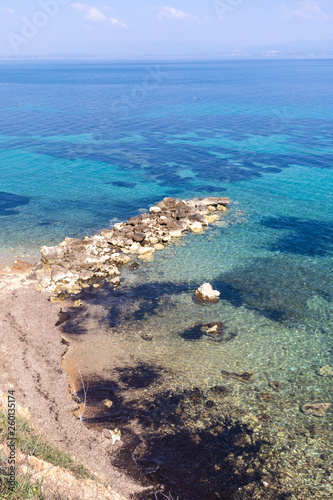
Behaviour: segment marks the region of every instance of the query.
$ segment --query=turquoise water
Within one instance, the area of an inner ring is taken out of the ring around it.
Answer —
[[[131,405],[143,398],[166,398],[166,390],[181,398],[196,386],[207,400],[210,387],[223,384],[234,392],[222,402],[216,400],[213,415],[193,407],[173,424],[182,438],[185,424],[202,438],[230,408],[230,416],[245,425],[268,413],[270,425],[262,423],[261,433],[271,441],[275,464],[263,457],[260,466],[275,487],[257,498],[328,498],[331,494],[328,471],[332,460],[333,411],[320,418],[306,415],[299,410],[304,403],[332,402],[332,377],[322,377],[317,373],[324,364],[332,367],[333,298],[332,266],[333,248],[333,151],[332,142],[333,118],[332,61],[257,61],[137,64],[1,63],[0,68],[0,135],[0,253],[5,261],[9,256],[37,256],[40,245],[60,242],[65,236],[85,236],[133,215],[166,196],[186,198],[210,195],[226,195],[232,199],[229,213],[202,235],[189,235],[156,254],[153,262],[125,274],[126,280],[116,292],[109,288],[82,293],[84,305],[66,329],[75,339],[68,357],[93,387],[91,409],[101,411],[99,394],[118,383],[118,400],[129,398]],[[254,493],[230,489],[216,471],[197,473],[196,480],[207,486],[207,493],[194,493],[185,480],[182,486],[165,463],[178,463],[174,457],[159,456],[160,442],[153,441],[147,421],[139,433],[149,449],[140,454],[157,460],[162,471],[158,479],[183,499],[253,498]],[[234,340],[218,343],[196,333],[193,326],[221,320]],[[220,302],[208,308],[193,302],[194,290],[206,280],[222,293]],[[143,365],[143,376],[157,372],[164,377],[150,377],[146,385],[125,384],[118,370],[133,370],[139,373]],[[256,383],[248,386],[222,376],[221,370],[235,372],[254,371]],[[273,391],[268,384],[277,379],[284,386],[271,405],[264,405],[259,394]],[[239,487],[262,483],[262,472],[255,477],[245,473]],[[286,470],[293,470],[292,486],[282,479],[277,487],[274,480]],[[210,464],[215,449],[200,451]],[[141,340],[143,332],[154,336],[152,343]],[[171,423],[162,419],[159,423],[170,430]],[[120,422],[109,415],[110,426]],[[326,454],[324,471],[320,457]]]

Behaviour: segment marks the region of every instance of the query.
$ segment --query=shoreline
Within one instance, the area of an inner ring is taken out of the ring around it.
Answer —
[[[109,366],[109,376],[104,382],[115,388],[113,396],[103,395],[103,383],[83,375],[91,390],[87,402],[87,414],[82,414],[83,391],[74,355],[74,365],[69,366],[65,356],[77,338],[79,345],[82,340],[67,328],[66,316],[61,318],[63,329],[54,326],[59,320],[59,311],[76,315],[72,306],[76,300],[104,292],[93,288],[101,288],[103,281],[117,302],[122,291],[105,276],[92,277],[90,291],[84,292],[89,282],[83,280],[82,294],[78,296],[65,290],[50,290],[43,293],[34,290],[34,281],[29,270],[27,273],[6,274],[0,284],[1,311],[5,320],[0,325],[6,336],[3,342],[3,351],[12,371],[5,367],[0,377],[1,389],[6,374],[11,373],[14,380],[16,363],[20,365],[20,374],[15,382],[19,390],[19,404],[31,409],[35,423],[51,441],[85,464],[104,475],[111,487],[126,498],[141,500],[162,499],[168,491],[159,489],[159,474],[148,472],[157,452],[165,447],[169,452],[169,471],[178,483],[178,496],[186,481],[187,460],[183,468],[182,448],[197,458],[191,462],[196,474],[187,478],[187,488],[196,483],[193,499],[207,500],[198,490],[201,469],[196,469],[198,459],[204,470],[202,478],[209,481],[212,473],[218,480],[214,486],[220,493],[229,487],[227,499],[268,498],[272,499],[285,494],[294,499],[308,491],[314,480],[317,489],[314,498],[324,498],[330,487],[323,476],[319,481],[315,475],[325,453],[322,445],[328,437],[325,419],[311,416],[305,417],[299,405],[311,400],[306,393],[302,373],[298,374],[301,390],[296,397],[292,392],[294,378],[276,382],[262,370],[251,380],[244,380],[245,373],[223,371],[221,380],[210,382],[196,380],[188,385],[178,384],[175,371],[175,386],[169,385],[172,373],[164,368],[167,375],[166,385],[162,387],[164,381],[158,379],[162,364],[148,365],[135,363],[124,368],[115,351]],[[218,477],[224,466],[230,475],[230,483]],[[155,374],[157,385],[141,385],[145,377],[153,381]],[[78,318],[78,325],[83,325],[85,320],[85,307]],[[317,385],[326,385],[330,381],[318,375]],[[311,466],[313,471],[304,485],[302,478]],[[279,450],[286,446],[293,452],[286,457]],[[215,473],[208,468],[212,456],[215,464]],[[112,405],[112,410],[102,409],[105,402]],[[116,386],[120,376],[126,384]],[[220,447],[222,440],[226,445],[225,453]],[[169,421],[169,415],[177,421],[175,425]],[[118,368],[118,379],[111,371]],[[170,496],[177,495],[176,489],[169,492]],[[136,467],[141,470],[137,474],[132,470]],[[58,386],[55,394],[55,375]],[[126,381],[133,379],[133,387]],[[103,449],[102,457],[96,450]],[[109,465],[113,458],[116,466]],[[140,434],[139,424],[145,432]],[[144,448],[147,442],[148,448],[147,455]],[[92,370],[96,370],[96,365],[92,363]]]
[[[81,463],[105,477],[106,482],[124,498],[129,498],[132,493],[141,491],[142,487],[110,464],[109,457],[115,452],[109,441],[100,434],[88,428],[73,415],[77,407],[70,393],[67,375],[61,367],[66,347],[62,342],[61,332],[55,325],[58,319],[60,307],[50,302],[49,297],[34,290],[33,285],[19,275],[15,275],[7,277],[0,276],[0,310],[1,346],[3,362],[0,377],[0,386],[2,391],[7,392],[10,387],[14,389],[18,404],[29,411],[35,429],[43,434],[49,442],[71,456],[75,460]]]
[[[21,271],[14,271],[8,267],[2,270],[0,276],[0,320],[2,351],[4,360],[3,369],[0,375],[0,387],[5,393],[10,387],[14,387],[19,405],[29,411],[35,428],[39,431],[54,445],[91,469],[103,475],[110,486],[120,494],[127,498],[144,493],[145,488],[142,482],[134,480],[111,465],[110,460],[123,444],[111,441],[101,433],[90,429],[77,418],[81,408],[74,400],[74,383],[64,357],[68,349],[69,340],[56,325],[59,324],[59,314],[62,309],[57,300],[79,292],[69,288],[74,285],[65,280],[54,281],[55,287],[50,286],[52,268],[59,272],[59,262],[52,262],[46,259],[47,247],[42,247],[45,249],[43,266],[24,265],[24,261],[18,261]],[[180,237],[185,230],[201,233],[205,225],[218,219],[217,212],[225,210],[225,205],[231,200],[224,198],[206,199],[206,205],[198,206],[194,203],[185,216],[196,216],[186,224],[173,221],[175,211],[186,208],[184,203],[170,198],[167,209],[172,208],[173,212],[168,211],[171,221],[168,230],[169,234],[164,233],[164,245],[174,237]],[[121,267],[133,261],[127,255],[136,253],[141,260],[150,261],[155,250],[162,250],[161,246],[156,248],[141,244],[151,233],[142,227],[141,220],[147,221],[147,214],[143,214],[138,222],[145,233],[141,233],[131,226],[134,234],[141,240],[136,242],[135,249],[126,248],[128,242],[123,246],[114,246],[111,257],[116,257],[116,265]],[[86,287],[91,278],[105,279],[111,273],[101,273],[99,267],[93,262],[94,270],[89,274],[90,278],[82,280],[80,290]],[[116,276],[115,287],[120,283],[118,267],[114,265],[111,272]],[[41,281],[46,273],[50,278],[47,286],[41,286]],[[126,227],[125,223],[116,225],[116,230]],[[152,240],[155,247],[159,244],[157,238]],[[94,236],[94,241],[102,241],[99,236]],[[155,213],[163,212],[157,205]],[[116,235],[109,231],[108,237]],[[39,284],[36,289],[36,277]],[[65,239],[70,243],[74,240]],[[105,229],[102,234],[107,235]]]

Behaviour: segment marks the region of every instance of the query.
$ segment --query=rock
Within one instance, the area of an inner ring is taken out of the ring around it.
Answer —
[[[37,276],[37,280],[40,287],[46,289],[51,283],[51,276],[48,274],[41,274]]]
[[[156,206],[152,207],[150,207],[149,212],[150,213],[159,213],[163,210],[160,207]]]
[[[142,247],[138,250],[138,254],[141,256],[149,253],[153,253],[155,252],[155,248],[151,247]]]
[[[230,372],[223,370],[221,372],[223,376],[236,379],[244,383],[250,384],[250,383],[254,382],[255,378],[255,376],[253,372],[252,371],[239,374],[234,372]]]
[[[82,307],[83,303],[83,301],[79,299],[79,300],[74,301],[73,306],[74,308],[78,308]]]
[[[146,235],[145,233],[141,232],[135,232],[134,234],[133,232],[132,238],[134,242],[141,242],[145,239]]]
[[[173,237],[181,237],[184,230],[182,225],[171,222],[172,223],[167,223],[167,228],[170,236]]]
[[[63,247],[56,246],[54,247],[48,247],[44,246],[41,248],[42,262],[49,264],[60,262],[64,257],[67,252],[67,248]]]
[[[105,438],[110,439],[112,440],[112,444],[114,444],[118,441],[122,442],[121,441],[121,431],[117,429],[116,429],[113,431],[109,429],[103,429],[103,434]]]
[[[219,219],[219,216],[217,215],[206,215],[206,217],[208,224],[212,223]]]
[[[260,401],[266,402],[270,402],[274,400],[274,394],[270,392],[266,392],[268,393],[260,393],[258,397]]]
[[[203,228],[202,229],[202,224],[200,222],[196,221],[194,222],[189,226],[191,230],[191,231],[196,232],[202,232]]]
[[[201,327],[201,330],[207,335],[214,338],[224,335],[223,323],[221,322],[216,322],[214,323],[210,323]]]
[[[138,256],[139,259],[147,262],[152,262],[154,259],[154,254],[151,252],[141,255]]]
[[[57,266],[52,268],[51,273],[51,279],[55,282],[68,282],[73,281],[74,277],[73,273],[64,268],[60,266]],[[78,278],[78,276],[75,277]]]
[[[141,246],[139,242],[136,242],[131,245],[129,251],[130,249],[130,253],[135,254],[133,253],[137,253],[140,247]]]
[[[198,222],[202,224],[202,225],[206,225],[208,224],[207,217],[201,214],[197,213],[193,214],[192,213],[189,217],[189,220],[193,222]]]
[[[178,200],[171,197],[166,197],[168,198],[165,198],[155,206],[158,206],[159,208],[171,210],[173,209],[175,210],[178,208],[179,202]]]
[[[209,393],[213,394],[216,397],[224,397],[226,396],[232,392],[232,389],[229,388],[224,386],[214,386],[209,389]]]
[[[119,277],[114,277],[116,278],[112,278],[110,281],[114,286],[115,287],[120,285],[121,281]]]
[[[128,267],[128,269],[133,270],[131,271],[139,269],[140,266],[139,265],[137,262],[132,262]]]
[[[144,340],[147,341],[152,341],[153,339],[153,335],[149,334],[144,334],[140,337]]]
[[[283,388],[283,386],[282,382],[278,381],[273,381],[269,382],[269,384],[274,390],[278,392],[279,391]]]
[[[214,303],[218,302],[219,301],[220,293],[219,291],[213,290],[212,285],[208,283],[205,283],[202,285],[196,290],[195,295],[197,300],[201,302]]]
[[[185,219],[187,215],[187,211],[183,210],[185,209],[179,209],[181,210],[177,210],[174,212],[174,216],[176,220]]]
[[[324,365],[318,372],[318,374],[324,377],[333,376],[333,371],[328,365]]]
[[[55,326],[59,326],[64,323],[70,319],[70,313],[61,309],[59,313],[58,314],[58,320],[55,325]]]
[[[167,217],[163,215],[161,216],[160,217],[160,221],[161,225],[165,225],[170,222],[170,219]]]
[[[308,404],[303,405],[301,409],[303,413],[320,417],[323,417],[329,409],[331,407],[331,403],[318,403],[312,404],[308,403]]]
[[[203,206],[210,206],[208,205],[216,206],[220,205],[225,206],[230,203],[230,198],[224,197],[226,198],[214,197],[209,197],[199,201],[198,204],[202,205]]]
[[[159,239],[155,236],[151,236],[150,238],[149,236],[149,243],[153,245],[154,245],[159,243]]]
[[[111,255],[111,261],[116,263],[117,264],[121,265],[125,265],[131,262],[131,258],[127,255],[120,253],[115,253]]]
[[[86,270],[82,270],[79,275],[80,280],[84,281],[88,281],[93,278],[94,275],[92,271]]]
[[[164,245],[160,243],[158,243],[154,245],[155,250],[159,251],[164,249]]]
[[[111,408],[113,406],[113,402],[111,400],[107,399],[106,399],[102,401],[104,402],[103,403],[106,408]]]
[[[24,272],[28,271],[32,269],[33,265],[27,262],[20,260],[15,260],[14,264],[13,265],[13,270],[15,271],[19,271]]]

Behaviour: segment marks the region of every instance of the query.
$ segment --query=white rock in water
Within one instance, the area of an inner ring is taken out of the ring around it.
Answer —
[[[149,253],[153,253],[155,252],[155,248],[149,247],[141,247],[138,251],[139,256],[140,255],[143,255]]]
[[[190,229],[194,232],[201,232],[203,229],[202,224],[200,222],[196,221],[194,222],[190,225]]]
[[[152,213],[157,213],[161,212],[161,208],[159,207],[153,206],[155,207],[150,207],[149,212]]]
[[[195,293],[197,300],[204,302],[218,302],[220,296],[220,292],[216,290],[213,290],[213,289],[212,285],[208,283],[205,283],[199,287],[196,291]]]

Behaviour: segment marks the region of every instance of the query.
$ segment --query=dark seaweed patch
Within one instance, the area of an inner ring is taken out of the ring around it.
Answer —
[[[115,186],[120,187],[131,189],[136,187],[136,185],[138,184],[129,182],[121,181],[111,181],[113,182],[108,182],[105,184],[111,184]]]
[[[314,296],[323,297],[324,300],[331,300],[333,291],[329,273],[319,272],[319,268],[313,269],[309,268],[307,264],[303,265],[299,262],[289,262],[282,254],[272,258],[255,259],[250,261],[247,267],[237,269],[233,272],[221,274],[217,279],[211,281],[213,288],[221,291],[221,300],[226,300],[236,307],[245,307],[258,313],[276,322],[293,323],[293,321],[304,321],[309,311],[307,301]]]
[[[30,197],[21,196],[10,193],[0,191],[0,216],[5,216],[16,215],[19,213],[16,209],[20,206],[26,205],[30,203]]]
[[[272,217],[265,219],[261,222],[262,225],[269,228],[286,231],[285,235],[269,246],[270,251],[278,251],[286,253],[291,253],[296,255],[321,256],[332,253],[333,237],[333,222],[324,222],[319,220],[301,219],[294,217],[289,217],[283,216],[281,217]]]

